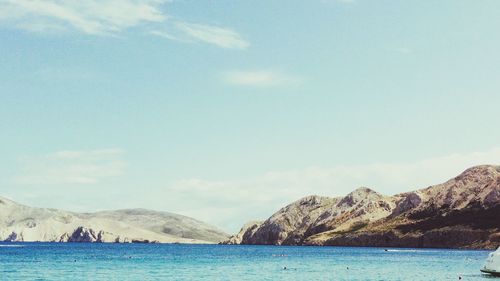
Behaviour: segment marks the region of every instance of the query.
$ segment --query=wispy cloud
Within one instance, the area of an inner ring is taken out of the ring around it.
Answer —
[[[121,32],[133,27],[141,32],[180,42],[201,42],[214,45],[222,48],[235,49],[246,49],[250,44],[237,32],[229,28],[198,23],[190,23],[177,20],[173,21],[168,20],[169,16],[162,10],[162,6],[170,0],[0,0],[0,24],[32,32],[45,33],[67,32],[74,31],[91,35],[117,36]],[[176,34],[174,34],[165,30],[174,30]]]
[[[245,220],[266,218],[281,207],[304,196],[313,194],[329,196],[339,196],[344,195],[361,186],[367,186],[379,192],[389,195],[422,188],[448,180],[471,166],[485,164],[500,164],[500,147],[485,151],[463,154],[455,154],[412,162],[390,163],[380,163],[356,165],[342,165],[330,167],[306,167],[302,169],[270,172],[258,177],[249,179],[236,181],[230,180],[213,181],[200,179],[190,179],[180,180],[156,193],[160,194],[165,191],[168,195],[160,198],[170,197],[172,201],[168,203],[172,210],[223,226],[235,232]],[[222,208],[216,208],[212,206],[225,206]]]
[[[301,82],[301,79],[297,77],[283,73],[283,72],[271,70],[258,70],[254,71],[232,71],[224,73],[222,77],[225,82],[233,85],[252,86],[264,87],[267,86],[274,86],[291,84],[295,84]]]
[[[240,34],[233,30],[226,28],[215,26],[202,24],[182,22],[177,22],[175,25],[178,29],[184,32],[193,39],[203,42],[218,46],[223,48],[238,49],[244,49],[248,48],[250,44],[245,40],[244,40]]]
[[[41,31],[57,29],[73,29],[88,34],[100,35],[107,34],[112,34],[127,28],[150,22],[162,22],[168,17],[160,11],[159,6],[165,2],[164,0],[144,0],[140,1],[128,0],[87,0],[83,1],[75,0],[0,0],[0,4],[2,11],[0,14],[0,19],[9,22],[15,26],[33,31]]]
[[[186,38],[181,38],[181,36],[177,35],[164,31],[156,30],[152,30],[148,32],[149,34],[167,39],[178,42],[188,43],[192,43],[192,40],[184,39]]]
[[[35,185],[58,184],[93,184],[101,182],[103,180],[123,174],[126,167],[126,162],[122,159],[123,151],[119,149],[103,149],[97,150],[78,151],[74,150],[60,151],[45,155],[32,157],[21,158],[22,172],[13,180],[18,184],[31,184]]]

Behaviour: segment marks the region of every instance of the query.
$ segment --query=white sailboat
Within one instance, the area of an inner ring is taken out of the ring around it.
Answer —
[[[484,265],[481,270],[481,272],[489,274],[496,276],[500,276],[500,247],[494,252],[490,253]]]

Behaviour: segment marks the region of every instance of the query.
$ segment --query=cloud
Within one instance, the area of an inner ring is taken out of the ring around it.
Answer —
[[[342,196],[361,186],[366,186],[384,194],[390,195],[422,188],[443,182],[457,175],[469,167],[484,164],[500,164],[500,147],[485,151],[463,154],[454,154],[411,162],[389,163],[379,163],[355,165],[340,165],[329,167],[306,167],[302,169],[283,171],[273,171],[252,179],[240,180],[226,180],[213,181],[201,179],[188,179],[180,180],[162,189],[154,192],[156,197],[165,198],[170,198],[168,203],[161,199],[161,204],[168,204],[171,210],[219,225],[230,231],[237,231],[242,224],[249,220],[266,218],[283,206],[305,196],[314,194],[328,196]]]
[[[153,30],[148,32],[151,36],[152,35],[160,37],[174,41],[188,43],[192,43],[192,40],[184,39],[177,35],[172,35],[174,34],[165,31],[157,30]]]
[[[61,184],[93,184],[98,183],[106,179],[118,176],[124,173],[126,166],[126,162],[121,159],[123,154],[122,150],[113,148],[109,149],[78,151],[69,150],[65,151],[61,151],[41,156],[21,158],[22,172],[13,181],[18,184],[42,185]]]
[[[500,146],[486,151],[463,154],[453,154],[445,156],[431,158],[413,162],[387,163],[376,163],[360,165],[340,165],[332,167],[310,167],[299,170],[267,173],[266,178],[277,182],[286,182],[290,185],[313,187],[314,193],[326,195],[342,195],[357,187],[367,186],[385,194],[394,194],[421,188],[448,180],[468,168],[477,165],[487,164],[500,165]]]
[[[73,29],[88,34],[98,35],[111,34],[121,31],[127,28],[150,22],[163,22],[168,17],[160,11],[159,6],[165,2],[164,0],[144,0],[140,1],[128,0],[87,0],[83,1],[79,0],[0,0],[0,4],[2,11],[0,14],[0,19],[10,22],[16,27],[33,31],[41,31],[59,29]]]
[[[227,83],[235,85],[250,86],[260,86],[258,87],[274,86],[299,83],[301,80],[297,77],[291,76],[278,71],[268,70],[259,70],[255,71],[231,71],[223,74],[223,80]]]
[[[171,1],[165,0],[0,0],[0,23],[7,26],[39,33],[54,33],[74,31],[90,35],[116,36],[121,32],[133,27],[145,33],[180,42],[202,42],[229,49],[246,49],[250,44],[237,32],[228,28],[197,23],[191,23],[180,21],[168,21],[168,17],[162,10],[162,5]],[[175,34],[164,30],[175,30]]]
[[[187,34],[191,38],[196,40],[218,46],[219,47],[233,49],[244,49],[248,48],[250,44],[242,38],[240,34],[230,29],[216,26],[202,24],[182,22],[176,22],[175,26],[180,30]]]

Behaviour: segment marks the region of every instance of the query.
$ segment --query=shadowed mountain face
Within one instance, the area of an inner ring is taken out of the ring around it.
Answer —
[[[385,196],[367,188],[360,188],[344,197],[334,198],[310,196],[297,201],[280,210],[249,233],[240,233],[241,244],[309,245],[369,246],[398,247],[448,247],[471,248],[494,248],[500,244],[500,166],[478,166],[469,169],[447,182],[412,192],[404,193],[393,196]]]
[[[53,209],[37,208],[28,207],[0,197],[0,241],[35,241],[58,242],[150,242],[173,243],[217,243],[226,239],[227,235],[214,227],[191,218],[175,214],[141,209],[134,209],[111,211],[106,211],[94,213],[76,213]]]

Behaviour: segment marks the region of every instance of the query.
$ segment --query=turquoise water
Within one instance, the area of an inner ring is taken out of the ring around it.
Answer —
[[[391,249],[387,251],[377,248],[257,246],[199,245],[135,244],[23,243],[15,244],[0,244],[0,280],[458,280],[459,275],[464,280],[493,280],[478,271],[487,256],[488,251],[437,250],[425,249]]]

